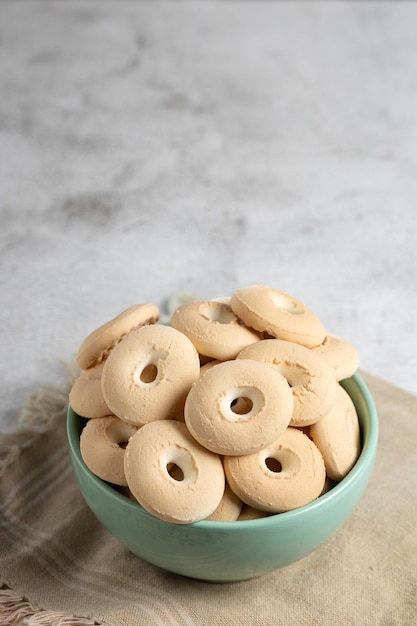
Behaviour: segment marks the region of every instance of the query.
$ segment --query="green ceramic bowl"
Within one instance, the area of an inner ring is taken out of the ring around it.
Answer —
[[[348,475],[332,489],[312,503],[292,511],[254,520],[234,522],[202,521],[187,525],[165,522],[151,515],[139,505],[91,473],[80,456],[79,437],[85,421],[69,408],[67,427],[70,454],[76,478],[87,503],[100,522],[132,552],[147,561],[166,570],[197,579],[214,582],[230,582],[254,578],[286,566],[306,556],[320,546],[344,524],[359,502],[367,486],[373,467],[377,449],[378,431],[378,421],[376,409],[370,393],[359,373],[341,383],[354,402],[360,420],[362,439],[362,451],[359,459]]]

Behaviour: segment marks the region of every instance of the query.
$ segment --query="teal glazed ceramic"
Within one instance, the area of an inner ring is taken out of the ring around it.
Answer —
[[[363,496],[372,472],[377,449],[378,431],[378,421],[376,409],[370,392],[359,373],[341,383],[353,400],[359,417],[362,439],[362,451],[359,459],[347,476],[331,490],[310,504],[291,511],[255,520],[232,522],[202,521],[186,525],[165,522],[149,514],[138,504],[120,493],[112,486],[93,475],[83,462],[80,454],[79,439],[85,420],[78,416],[69,406],[67,427],[70,455],[77,481],[87,503],[100,522],[132,552],[143,559],[163,569],[185,576],[211,582],[231,582],[254,578],[284,567],[301,559],[319,547],[345,523]]]

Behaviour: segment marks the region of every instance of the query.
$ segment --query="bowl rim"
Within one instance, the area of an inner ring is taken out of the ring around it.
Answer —
[[[327,492],[317,498],[312,502],[292,510],[254,519],[230,521],[202,520],[187,524],[182,524],[166,521],[156,517],[144,509],[141,505],[119,491],[109,483],[99,478],[87,467],[82,458],[79,445],[75,436],[75,417],[84,419],[76,413],[68,403],[67,416],[67,439],[72,456],[88,475],[95,484],[110,497],[152,519],[164,524],[175,527],[184,526],[206,531],[218,532],[223,531],[245,531],[272,527],[284,521],[289,522],[309,511],[324,507],[340,494],[349,489],[351,485],[374,460],[379,434],[378,416],[373,398],[365,382],[357,371],[348,380],[352,380],[358,387],[369,413],[369,425],[362,444],[362,450],[354,466],[344,478]],[[339,382],[343,385],[344,381]],[[361,423],[361,432],[363,428]]]

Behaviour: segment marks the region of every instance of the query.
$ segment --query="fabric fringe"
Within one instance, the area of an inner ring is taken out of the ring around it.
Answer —
[[[79,373],[78,365],[74,364],[63,363],[66,369],[65,383],[59,389],[51,386],[41,386],[34,393],[27,395],[26,404],[19,417],[18,428],[14,433],[0,433],[0,478],[4,475],[8,467],[18,459],[22,451],[31,445],[35,439],[65,418],[68,404],[68,394]]]
[[[4,582],[0,589],[0,626],[99,626],[99,623],[93,619],[66,614],[62,612],[44,610],[32,605],[28,599],[9,588]]]

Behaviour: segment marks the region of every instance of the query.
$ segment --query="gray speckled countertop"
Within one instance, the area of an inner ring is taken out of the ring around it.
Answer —
[[[417,221],[417,39],[415,35],[416,3],[159,2],[155,3],[72,1],[61,3],[36,1],[0,3],[0,230],[1,428],[13,429],[26,395],[41,384],[58,385],[65,373],[60,359],[71,361],[84,335],[134,302],[153,301],[163,307],[167,298],[182,291],[204,298],[229,295],[237,286],[262,282],[286,291],[303,301],[319,315],[327,328],[353,342],[360,352],[362,368],[417,394]]]

